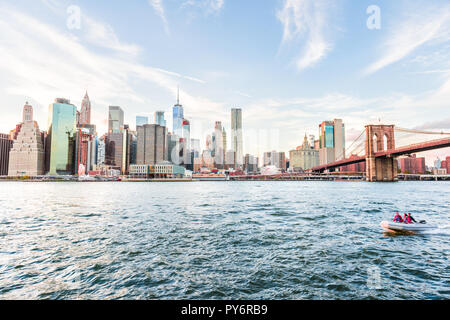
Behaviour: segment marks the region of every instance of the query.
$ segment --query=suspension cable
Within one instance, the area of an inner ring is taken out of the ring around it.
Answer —
[[[424,131],[420,130],[408,129],[397,127],[395,127],[396,132],[397,131],[413,133],[425,134],[440,135],[450,135],[450,133],[443,132],[434,132]]]

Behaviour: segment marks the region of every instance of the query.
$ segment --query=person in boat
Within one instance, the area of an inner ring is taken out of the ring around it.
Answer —
[[[411,213],[408,213],[406,217],[406,218],[405,222],[408,223],[417,223],[417,222],[411,215]]]
[[[396,216],[395,214],[393,221],[396,222],[403,222],[403,220],[400,214],[398,213],[400,212],[396,212]]]
[[[403,219],[403,223],[408,223],[407,220],[407,213],[404,213]]]

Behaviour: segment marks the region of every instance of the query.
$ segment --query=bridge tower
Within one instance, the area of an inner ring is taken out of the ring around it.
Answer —
[[[398,167],[397,160],[393,157],[388,156],[380,157],[375,156],[376,153],[388,150],[395,149],[394,125],[366,125],[366,180],[372,182],[381,181],[385,181],[387,182],[396,180]]]

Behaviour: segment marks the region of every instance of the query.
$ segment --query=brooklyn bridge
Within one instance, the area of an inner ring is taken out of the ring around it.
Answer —
[[[443,148],[450,147],[450,133],[440,132],[431,132],[419,130],[399,128],[392,125],[387,125],[379,124],[377,125],[367,125],[361,134],[350,145],[345,152],[349,157],[334,162],[314,167],[309,171],[316,173],[336,171],[345,166],[362,162],[366,162],[366,180],[371,182],[384,181],[396,181],[398,170],[398,163],[396,157]],[[428,139],[422,142],[396,146],[399,144],[398,137],[396,142],[396,135],[404,134],[409,142],[414,141],[416,136],[420,135],[438,137],[438,139]]]

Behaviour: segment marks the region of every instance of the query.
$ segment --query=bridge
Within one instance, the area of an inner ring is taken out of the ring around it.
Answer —
[[[331,171],[347,165],[363,162],[366,162],[366,179],[371,182],[380,181],[395,181],[398,173],[398,166],[396,158],[403,155],[409,155],[415,153],[450,147],[450,136],[438,139],[413,144],[409,144],[401,147],[396,147],[395,132],[400,132],[412,134],[439,135],[443,136],[450,135],[450,133],[438,132],[431,132],[408,129],[397,128],[393,125],[367,125],[362,133],[352,144],[350,148],[357,143],[358,140],[365,135],[365,139],[356,146],[351,153],[351,157],[314,167],[310,171],[320,173],[327,171]],[[354,150],[363,145],[365,151],[363,155],[354,154]]]

